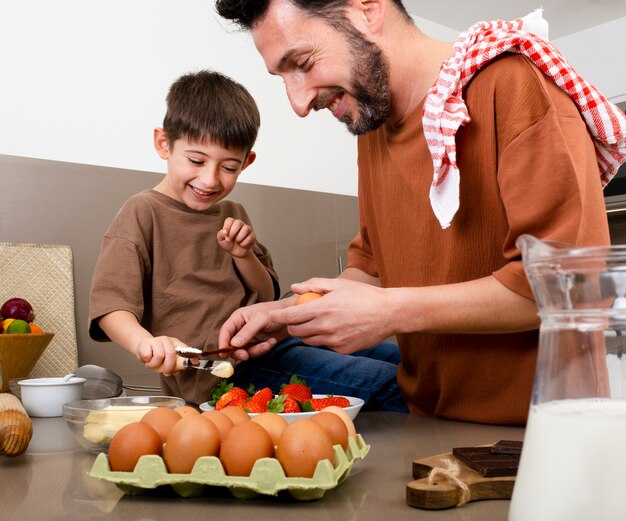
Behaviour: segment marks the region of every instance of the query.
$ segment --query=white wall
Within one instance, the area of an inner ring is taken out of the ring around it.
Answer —
[[[626,17],[625,17],[558,39],[553,42],[576,69],[585,79],[596,86],[608,98],[616,102],[626,101]]]
[[[356,152],[355,138],[328,113],[316,113],[302,120],[292,112],[280,80],[268,74],[247,33],[236,31],[217,16],[211,0],[187,0],[180,2],[153,0],[12,0],[3,3],[0,39],[0,154],[4,154],[149,171],[164,172],[164,165],[152,148],[152,129],[161,124],[165,108],[164,99],[170,84],[183,73],[202,68],[212,68],[234,77],[249,89],[258,102],[263,119],[257,147],[258,161],[242,175],[241,182],[350,195],[357,193]],[[436,39],[452,41],[458,33],[454,30],[417,18],[418,26]],[[612,78],[624,77],[623,59],[620,71],[615,66],[609,75],[600,66],[590,69],[590,76],[598,76],[613,89]],[[576,46],[567,41],[574,48],[568,54],[572,60],[590,49],[586,44]],[[598,65],[603,44],[598,43],[599,48],[593,57]],[[592,38],[599,42],[609,36],[603,31]],[[624,33],[625,18],[614,31]]]

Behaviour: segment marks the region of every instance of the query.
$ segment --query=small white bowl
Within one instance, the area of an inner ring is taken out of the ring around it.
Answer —
[[[53,377],[51,378],[40,378],[26,379],[18,381],[21,391],[21,399],[24,407],[29,416],[36,417],[56,417],[63,416],[63,405],[67,403],[81,399],[83,385],[87,379],[79,377]]]

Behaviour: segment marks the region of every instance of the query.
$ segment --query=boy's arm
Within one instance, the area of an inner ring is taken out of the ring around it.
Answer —
[[[256,244],[256,236],[251,226],[242,220],[230,217],[226,217],[223,227],[217,234],[217,241],[220,247],[230,254],[236,267],[240,274],[246,287],[258,293],[260,301],[270,301],[274,299],[275,293],[274,283],[270,274],[264,265],[254,253],[254,248]]]
[[[101,317],[98,322],[101,329],[105,332],[109,339],[136,357],[139,361],[144,362],[146,367],[152,369],[159,368],[159,371],[167,375],[174,372],[176,357],[175,347],[179,345],[186,345],[177,338],[164,336],[155,337],[141,325],[134,314],[124,310],[116,310]]]
[[[251,250],[248,255],[244,257],[232,257],[236,267],[244,282],[247,287],[257,292],[259,296],[259,301],[270,301],[274,299],[274,284],[270,274],[254,253]]]

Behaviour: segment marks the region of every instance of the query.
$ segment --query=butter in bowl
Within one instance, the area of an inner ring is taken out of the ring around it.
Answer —
[[[185,401],[181,398],[166,396],[135,396],[88,400],[79,400],[63,405],[63,415],[77,442],[84,448],[93,453],[107,452],[112,438],[119,429],[128,424],[139,421],[148,411],[157,407],[167,407],[174,408],[185,405]]]

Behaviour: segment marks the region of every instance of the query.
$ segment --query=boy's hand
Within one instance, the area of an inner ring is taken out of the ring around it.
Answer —
[[[222,229],[218,232],[217,237],[218,244],[233,257],[243,258],[249,255],[256,241],[255,233],[249,225],[238,219],[234,219],[228,216],[225,221]]]
[[[175,346],[187,345],[174,337],[161,336],[159,337],[146,337],[141,339],[136,348],[135,354],[138,360],[145,363],[145,366],[150,369],[163,368],[158,371],[167,376],[175,372],[174,369],[176,362],[177,355],[175,351]]]

